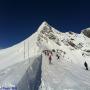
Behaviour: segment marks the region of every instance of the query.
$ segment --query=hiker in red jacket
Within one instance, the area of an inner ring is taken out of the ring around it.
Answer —
[[[49,59],[49,64],[51,64],[51,63],[52,58],[50,54]]]

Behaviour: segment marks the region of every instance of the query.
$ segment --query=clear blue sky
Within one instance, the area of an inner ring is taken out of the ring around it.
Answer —
[[[89,27],[90,27],[90,0],[0,0],[0,48],[6,48],[11,46],[23,40],[29,36],[34,32],[36,31],[40,24],[44,21],[46,21],[51,25],[57,29],[64,32],[67,31],[71,31],[78,32],[78,33],[83,29]]]

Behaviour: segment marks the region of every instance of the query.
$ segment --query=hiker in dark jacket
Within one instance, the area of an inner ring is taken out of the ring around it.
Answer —
[[[88,69],[88,65],[86,61],[85,61],[84,65],[86,68],[87,71]]]
[[[56,55],[58,61],[60,57],[58,54],[57,54]]]

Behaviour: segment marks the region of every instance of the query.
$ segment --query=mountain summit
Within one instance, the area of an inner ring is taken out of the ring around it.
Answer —
[[[49,30],[51,26],[45,21],[39,26],[38,30],[39,34],[42,30]]]

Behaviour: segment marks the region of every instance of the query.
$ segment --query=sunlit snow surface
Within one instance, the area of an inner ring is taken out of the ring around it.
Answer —
[[[48,57],[44,55],[43,55],[42,70],[42,81],[41,85],[40,90],[90,90],[90,71],[86,71],[85,68],[73,63],[73,62],[64,61],[66,60],[64,59],[57,60],[53,55],[53,60],[51,66],[48,61]]]

